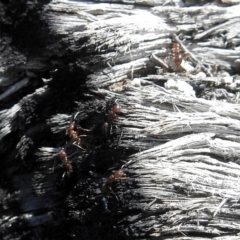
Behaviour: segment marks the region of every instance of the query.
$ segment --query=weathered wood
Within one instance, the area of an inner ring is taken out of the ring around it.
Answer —
[[[0,86],[0,151],[2,155],[1,168],[1,234],[4,239],[24,238],[29,239],[151,239],[239,239],[239,179],[240,132],[239,79],[239,1],[215,1],[206,5],[197,1],[122,1],[106,3],[55,0],[47,3],[38,4],[34,3],[1,4],[1,24],[4,35],[0,36],[3,44],[0,66],[1,73]],[[175,62],[180,53],[183,59],[179,65]],[[179,52],[173,47],[172,43],[179,43]],[[112,108],[117,104],[121,106],[120,111]],[[16,33],[11,32],[8,27],[15,28]],[[24,35],[29,28],[28,35],[21,40]]]

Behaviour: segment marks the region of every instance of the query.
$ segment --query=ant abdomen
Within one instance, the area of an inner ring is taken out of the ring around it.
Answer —
[[[62,162],[63,167],[65,168],[66,172],[65,172],[68,176],[72,174],[73,170],[71,162],[68,160],[66,152],[64,150],[60,150],[58,154],[58,156]]]
[[[174,63],[176,66],[180,66],[182,62],[183,59],[181,54],[180,51],[180,47],[178,43],[173,43],[173,57]]]

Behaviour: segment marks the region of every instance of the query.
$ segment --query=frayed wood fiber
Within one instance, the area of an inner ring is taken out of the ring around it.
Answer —
[[[0,141],[1,165],[0,172],[1,226],[0,236],[4,239],[146,239],[206,240],[240,239],[239,197],[240,193],[240,115],[239,94],[240,84],[239,70],[240,37],[239,22],[240,1],[187,1],[174,0],[164,1],[75,1],[54,0],[36,2],[0,3],[1,48],[0,69]]]

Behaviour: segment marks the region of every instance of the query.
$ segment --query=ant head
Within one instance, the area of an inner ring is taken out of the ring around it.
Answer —
[[[119,104],[115,103],[111,109],[114,113],[119,113],[121,109],[121,106]]]
[[[60,159],[63,159],[67,157],[67,156],[66,152],[62,149],[61,149],[58,154],[59,154]]]

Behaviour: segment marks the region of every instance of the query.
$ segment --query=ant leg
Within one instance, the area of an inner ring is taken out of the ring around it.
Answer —
[[[55,168],[56,162],[56,158],[54,158],[54,161],[52,169],[52,173],[53,173]]]
[[[111,192],[114,196],[118,202],[120,201],[116,194],[115,194],[113,190]]]
[[[74,121],[79,114],[79,112],[78,112],[73,116],[72,123]]]
[[[103,207],[105,211],[103,212],[107,213],[110,213],[111,212],[108,207],[108,201],[107,197],[105,197],[103,196],[101,200],[102,202]]]
[[[82,147],[75,141],[74,143],[73,141],[73,145],[79,148],[84,151],[85,151],[87,150]]]
[[[117,148],[120,144],[120,142],[122,138],[123,132],[123,130],[122,130],[118,141]]]
[[[113,134],[112,133],[112,123],[109,123],[109,135]]]
[[[91,129],[86,129],[79,126],[78,125],[77,129],[80,130],[87,132],[91,132],[93,130]]]

